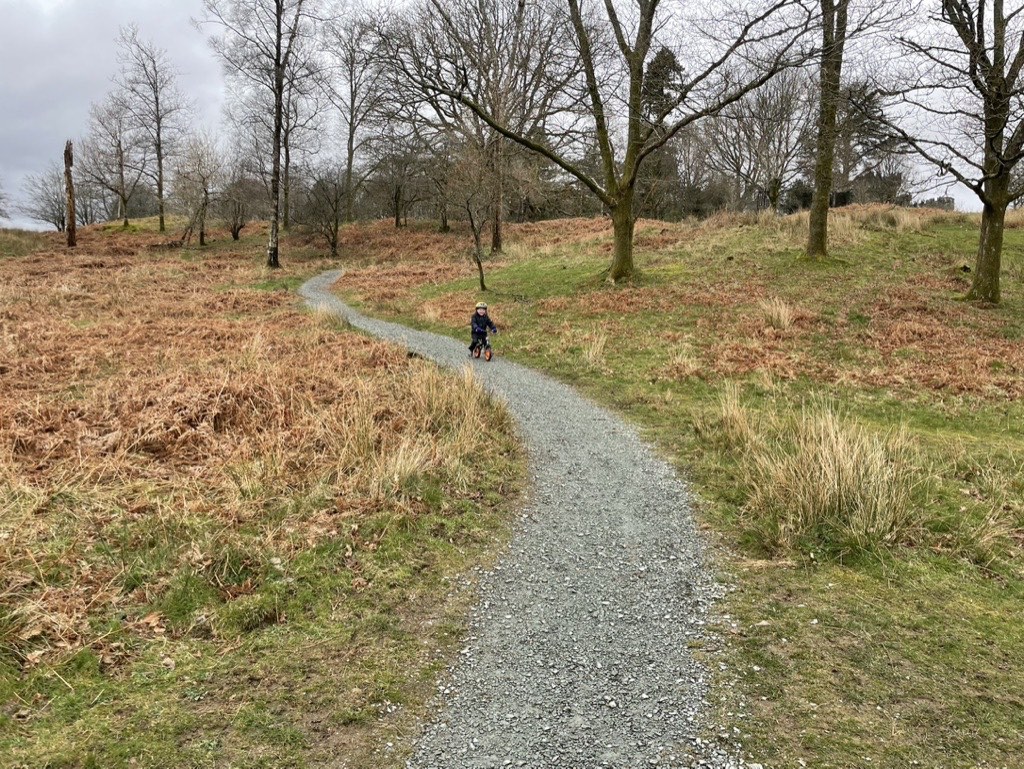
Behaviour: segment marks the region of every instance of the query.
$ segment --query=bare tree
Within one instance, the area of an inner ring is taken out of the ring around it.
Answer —
[[[916,34],[901,36],[899,41],[911,70],[905,73],[902,87],[885,89],[892,118],[886,120],[897,136],[943,175],[950,175],[977,195],[983,206],[980,237],[972,285],[966,298],[993,303],[1000,302],[1000,279],[1006,209],[1024,196],[1024,184],[1019,170],[1024,150],[1024,6],[1013,2],[1008,12],[1002,0],[930,0],[925,22],[917,25]]]
[[[106,198],[110,194],[99,186],[86,178],[75,181],[75,209],[77,224],[83,226],[96,224],[104,220],[110,207]]]
[[[381,125],[379,138],[373,144],[371,149],[374,169],[373,177],[367,181],[368,193],[377,201],[382,214],[388,210],[392,214],[396,228],[401,228],[406,222],[410,208],[428,196],[423,189],[431,183],[425,172],[429,156],[424,150],[424,145],[419,134],[408,124],[397,119],[387,121]]]
[[[809,80],[802,70],[789,70],[725,109],[709,122],[708,158],[715,169],[734,178],[737,185],[737,203],[743,202],[756,208],[767,207],[778,211],[783,191],[801,174],[800,160],[810,132],[814,106]]]
[[[474,57],[475,38],[467,33],[453,10],[471,0],[428,0],[428,4],[392,37],[395,57],[407,76],[427,93],[442,94],[469,108],[492,129],[546,157],[577,179],[599,198],[612,217],[615,245],[608,278],[615,281],[632,276],[635,185],[643,162],[685,127],[716,113],[804,59],[800,44],[811,23],[811,15],[799,0],[725,0],[703,4],[696,18],[683,17],[677,6],[664,6],[657,0],[635,0],[622,4],[566,0],[564,6],[552,2],[532,4],[503,0],[515,8],[507,15],[511,34],[521,34],[533,13],[565,21],[564,36],[571,40],[573,56],[545,59],[530,44],[516,50],[517,59],[500,61],[501,70],[562,84],[547,110],[549,122],[577,126],[576,117],[587,120],[587,130],[576,135],[589,146],[596,142],[600,158],[600,173],[589,173],[569,148],[516,126],[490,104],[483,86],[489,82]],[[678,77],[662,86],[666,97],[659,112],[645,111],[644,86],[649,55],[663,48],[669,48],[678,62]]]
[[[514,0],[458,0],[444,3],[429,1],[407,20],[406,30],[394,35],[391,29],[385,35],[390,61],[398,62],[402,80],[413,83],[429,106],[433,123],[448,130],[465,133],[463,111],[472,110],[469,101],[514,135],[536,139],[542,136],[553,138],[549,121],[578,104],[583,95],[578,78],[582,68],[564,12],[551,0],[528,4]],[[508,138],[491,125],[486,125],[486,156],[492,177],[491,246],[493,252],[502,251],[508,150]],[[569,132],[575,131],[575,118],[560,127]]]
[[[242,230],[254,218],[260,215],[265,208],[265,189],[255,174],[248,169],[245,162],[237,155],[228,161],[224,184],[216,202],[216,210],[219,217],[231,233],[233,240],[238,241]]]
[[[309,77],[305,79],[290,78],[286,91],[285,114],[282,136],[282,225],[286,231],[290,226],[292,179],[292,170],[301,155],[314,155],[318,151],[321,132],[322,116],[325,109],[325,100],[319,78]]]
[[[296,56],[302,40],[310,36],[315,21],[305,0],[203,0],[204,16],[199,23],[219,28],[219,34],[211,36],[210,44],[228,71],[237,75],[268,96],[272,110],[270,195],[271,205],[271,222],[266,264],[273,268],[279,267],[279,234],[281,215],[282,148],[288,91],[289,73],[300,71],[302,63]]]
[[[35,221],[51,225],[59,232],[65,232],[68,221],[67,196],[63,171],[54,163],[43,172],[27,176],[22,187],[22,203],[18,209],[21,214]]]
[[[363,11],[349,15],[344,23],[336,23],[328,30],[327,45],[333,60],[333,78],[329,80],[327,94],[341,118],[345,149],[343,181],[344,189],[344,222],[354,221],[354,204],[356,195],[373,165],[366,165],[362,174],[357,174],[357,159],[368,147],[375,135],[368,130],[381,112],[387,96],[384,73],[379,60],[375,31],[370,19]]]
[[[492,167],[491,149],[486,141],[480,140],[477,144],[467,143],[456,152],[457,159],[449,179],[447,194],[452,203],[467,218],[473,238],[472,258],[477,269],[480,291],[487,291],[483,262],[484,257],[483,232],[493,214],[491,208],[495,203],[494,187],[498,182]]]
[[[183,241],[188,241],[197,232],[200,246],[206,246],[206,223],[214,194],[222,181],[223,163],[215,142],[210,136],[198,134],[189,137],[185,142],[176,164],[174,180],[174,194],[184,209],[188,218],[188,223],[183,235]]]
[[[83,175],[96,185],[108,191],[115,197],[117,205],[116,214],[122,218],[124,227],[129,226],[129,201],[137,189],[149,162],[149,143],[135,126],[125,101],[116,94],[109,94],[104,103],[92,105],[90,112],[90,132],[83,148]]]
[[[138,29],[134,24],[121,29],[118,41],[118,60],[122,69],[114,81],[137,129],[148,137],[154,161],[146,171],[155,186],[158,204],[159,230],[165,232],[165,163],[185,129],[191,106],[177,87],[177,73],[166,51],[156,46],[153,42],[140,39]]]
[[[338,257],[339,233],[344,219],[346,207],[345,173],[343,165],[328,163],[310,173],[310,184],[303,196],[303,201],[299,208],[297,219],[324,240],[329,248],[332,257]]]
[[[9,218],[9,202],[6,194],[3,189],[2,183],[2,179],[0,179],[0,219],[5,218]]]

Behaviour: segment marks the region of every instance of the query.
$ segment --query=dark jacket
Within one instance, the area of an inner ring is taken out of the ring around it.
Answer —
[[[474,312],[471,319],[471,328],[473,336],[486,336],[488,329],[497,334],[497,328],[491,320],[486,312],[482,316]]]

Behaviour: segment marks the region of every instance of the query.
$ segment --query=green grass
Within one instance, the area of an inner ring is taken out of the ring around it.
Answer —
[[[733,223],[701,229],[664,225],[668,235],[658,241],[658,222],[639,229],[636,282],[615,288],[600,281],[610,239],[566,240],[564,225],[551,223],[562,244],[515,244],[507,266],[489,270],[487,300],[501,331],[496,352],[551,373],[634,420],[694,484],[704,525],[735,554],[720,561],[725,579],[738,585],[719,609],[732,618],[720,629],[725,648],[714,656],[739,683],[720,690],[722,720],[741,729],[749,756],[772,767],[931,766],[1015,766],[1021,762],[1024,637],[1020,620],[1024,518],[1024,402],[1013,394],[1024,374],[999,357],[976,369],[971,354],[983,359],[1024,334],[1024,289],[1020,281],[1024,232],[1008,230],[1003,306],[991,311],[962,303],[962,264],[973,264],[978,224],[968,216],[945,217],[903,230],[883,215],[847,228],[828,261],[810,264],[800,256],[800,222]],[[805,404],[827,399],[852,422],[878,434],[903,425],[918,454],[913,471],[923,484],[914,497],[916,526],[895,545],[823,552],[811,540],[783,553],[770,552],[747,508],[751,481],[747,450],[721,438],[721,392],[734,382],[758,435],[793,418]],[[349,276],[359,288],[339,284],[340,294],[373,312],[461,338],[464,334],[462,314],[443,315],[447,306],[470,308],[479,296],[468,264],[465,279],[380,294],[355,271]],[[804,315],[789,332],[766,332],[759,299],[775,295]]]
[[[139,657],[111,676],[98,655],[86,649],[54,668],[43,666],[22,677],[7,668],[0,677],[0,702],[13,703],[0,719],[0,753],[6,766],[90,767],[238,765],[276,767],[319,767],[335,759],[337,751],[352,740],[403,743],[432,690],[433,681],[462,632],[471,594],[454,580],[507,530],[507,501],[496,504],[498,496],[516,497],[506,484],[509,466],[486,469],[479,482],[495,491],[484,503],[456,504],[444,497],[431,512],[406,521],[395,511],[361,524],[367,537],[380,534],[375,550],[349,554],[356,541],[344,536],[288,560],[264,554],[256,590],[228,603],[202,573],[189,568],[179,572],[151,607],[166,617],[166,638],[139,646]],[[350,725],[364,726],[363,734],[351,732]],[[366,746],[352,755],[370,753]]]
[[[149,644],[121,631],[119,621],[112,619],[103,641],[133,655],[130,665],[115,668],[87,649],[53,667],[45,665],[20,675],[9,659],[0,665],[0,702],[9,703],[0,717],[0,752],[5,766],[92,767],[241,765],[275,767],[325,766],[346,748],[356,767],[391,765],[359,758],[388,741],[401,746],[389,759],[397,766],[433,684],[462,634],[472,594],[455,579],[504,539],[517,493],[508,483],[523,467],[505,462],[475,469],[476,481],[490,491],[477,502],[453,500],[447,493],[422,494],[431,507],[413,516],[395,509],[361,521],[359,535],[337,537],[292,558],[276,557],[242,535],[241,542],[251,550],[223,553],[223,562],[177,570],[164,590],[156,589],[150,609],[160,615],[160,634]],[[153,530],[149,524],[125,534],[134,573],[124,577],[143,585],[162,570],[166,553],[180,546],[183,537],[217,536],[218,532],[198,523],[191,532]],[[225,601],[223,586],[251,585],[252,592]],[[55,563],[60,544],[54,543],[55,555],[35,554],[41,564]],[[324,499],[309,499],[309,506],[323,506]]]
[[[22,230],[0,228],[0,258],[14,258],[26,256],[38,250],[51,241],[52,233],[44,233]]]

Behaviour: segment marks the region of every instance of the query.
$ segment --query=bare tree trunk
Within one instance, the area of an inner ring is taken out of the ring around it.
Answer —
[[[492,210],[492,231],[491,254],[501,254],[503,250],[504,183],[504,137],[496,136],[493,141],[492,161],[493,165],[492,172],[494,176]]]
[[[396,186],[393,196],[393,208],[395,228],[399,230],[402,226],[402,217],[401,219],[402,209],[401,204],[402,190],[400,186]]]
[[[1000,283],[1001,261],[1005,227],[1005,219],[1008,198],[1004,195],[999,195],[993,200],[984,204],[976,264],[972,285],[965,298],[975,300],[996,304],[1000,302]]]
[[[209,204],[209,192],[204,189],[202,207],[199,214],[199,245],[202,247],[206,245],[206,232],[205,228],[206,214]]]
[[[123,228],[127,229],[130,226],[128,212],[128,206],[129,196],[127,190],[127,180],[125,170],[125,166],[126,160],[123,146],[119,142],[118,147],[118,165],[119,197],[123,222]]]
[[[619,197],[616,204],[611,210],[611,216],[613,224],[614,246],[612,264],[609,271],[609,280],[615,282],[632,276],[634,271],[633,254],[633,239],[635,224],[633,212],[634,189],[630,188]]]
[[[284,230],[288,231],[290,227],[290,172],[291,168],[290,149],[290,139],[286,138],[283,143],[284,164],[283,162],[282,181],[283,192],[282,213],[283,218],[282,225]]]
[[[354,221],[353,181],[355,154],[355,119],[349,118],[348,125],[346,147],[346,156],[344,178],[344,223],[350,223]],[[350,114],[354,114],[354,106]]]
[[[809,219],[809,233],[806,254],[807,258],[822,258],[827,256],[828,217],[832,187],[836,140],[836,121],[841,84],[841,76],[846,36],[848,0],[821,0],[822,22],[824,26],[820,70],[820,106],[817,130],[817,141],[814,177],[814,190]]]
[[[154,97],[156,121],[155,130],[155,153],[157,165],[157,176],[156,181],[157,189],[159,220],[159,232],[165,232],[165,191],[164,168],[164,157],[162,115],[160,108],[159,92],[155,92]]]
[[[277,27],[275,41],[276,46],[275,73],[275,94],[271,185],[272,213],[268,249],[267,266],[275,269],[280,267],[279,254],[279,227],[281,212],[281,158],[283,123],[283,103],[285,72],[285,66],[282,60],[282,19],[280,9],[276,17]]]
[[[77,247],[77,217],[73,173],[74,156],[73,151],[73,143],[69,139],[66,143],[64,155],[66,201],[66,234],[68,247]]]
[[[165,232],[166,228],[165,221],[165,199],[164,186],[163,163],[162,148],[158,143],[156,153],[158,167],[157,176],[157,188],[159,219],[159,232]]]
[[[475,217],[473,213],[471,204],[467,204],[467,211],[474,239],[474,245],[473,256],[478,271],[479,285],[481,291],[487,291],[482,260],[483,255],[482,236],[482,231],[484,224]]]

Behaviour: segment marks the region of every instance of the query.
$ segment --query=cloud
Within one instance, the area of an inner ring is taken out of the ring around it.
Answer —
[[[0,0],[0,73],[0,184],[15,199],[26,174],[40,171],[61,157],[65,140],[85,135],[90,103],[103,100],[117,71],[115,42],[120,27],[135,22],[143,39],[151,39],[166,50],[180,73],[179,86],[196,103],[198,123],[213,127],[219,121],[223,89],[221,69],[207,47],[205,35],[193,27],[189,18],[200,15],[202,0]]]

